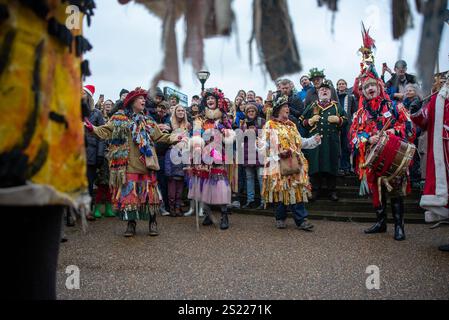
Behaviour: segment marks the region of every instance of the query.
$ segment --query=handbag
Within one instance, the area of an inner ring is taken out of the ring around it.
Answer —
[[[151,149],[153,156],[145,156],[145,165],[148,170],[157,171],[161,170],[160,169],[159,163],[157,159],[155,147],[151,146]]]
[[[285,158],[281,158],[280,161],[280,172],[282,176],[286,176],[300,173],[302,168],[302,163],[297,154],[293,154],[292,156]]]

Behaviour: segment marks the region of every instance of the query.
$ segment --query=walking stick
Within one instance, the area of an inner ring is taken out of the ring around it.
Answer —
[[[198,207],[199,205],[197,200],[195,200],[195,207],[196,223],[196,227],[198,233],[199,231],[199,209]]]

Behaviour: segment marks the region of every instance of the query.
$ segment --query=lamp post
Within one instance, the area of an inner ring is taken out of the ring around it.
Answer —
[[[204,92],[204,86],[210,75],[210,72],[202,70],[202,71],[197,72],[197,77],[200,82],[201,82],[202,86],[202,91],[200,92]]]
[[[197,72],[197,77],[199,81],[200,81],[202,86],[201,95],[202,97],[205,88],[205,84],[209,77],[210,76],[210,72],[203,70]],[[199,232],[199,204],[197,200],[195,200],[195,208],[196,224],[197,232]]]

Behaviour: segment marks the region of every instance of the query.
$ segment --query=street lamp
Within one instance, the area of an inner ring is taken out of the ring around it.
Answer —
[[[200,82],[201,82],[202,86],[202,92],[204,92],[204,86],[210,75],[210,72],[206,71],[202,70],[204,71],[201,71],[197,72],[197,77]]]

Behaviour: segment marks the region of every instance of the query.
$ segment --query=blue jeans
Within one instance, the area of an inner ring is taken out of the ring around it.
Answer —
[[[250,166],[252,167],[245,167],[246,178],[247,196],[247,202],[248,204],[255,201],[255,180],[257,176],[260,188],[260,194],[262,194],[262,175],[259,169],[261,168],[254,166]]]
[[[304,203],[300,202],[302,203],[297,203],[293,205],[291,205],[292,213],[293,211],[294,220],[297,226],[300,226],[308,216],[308,212],[305,208]],[[283,221],[287,219],[287,206],[281,202],[277,204],[276,211],[275,210],[276,221],[281,220]]]

